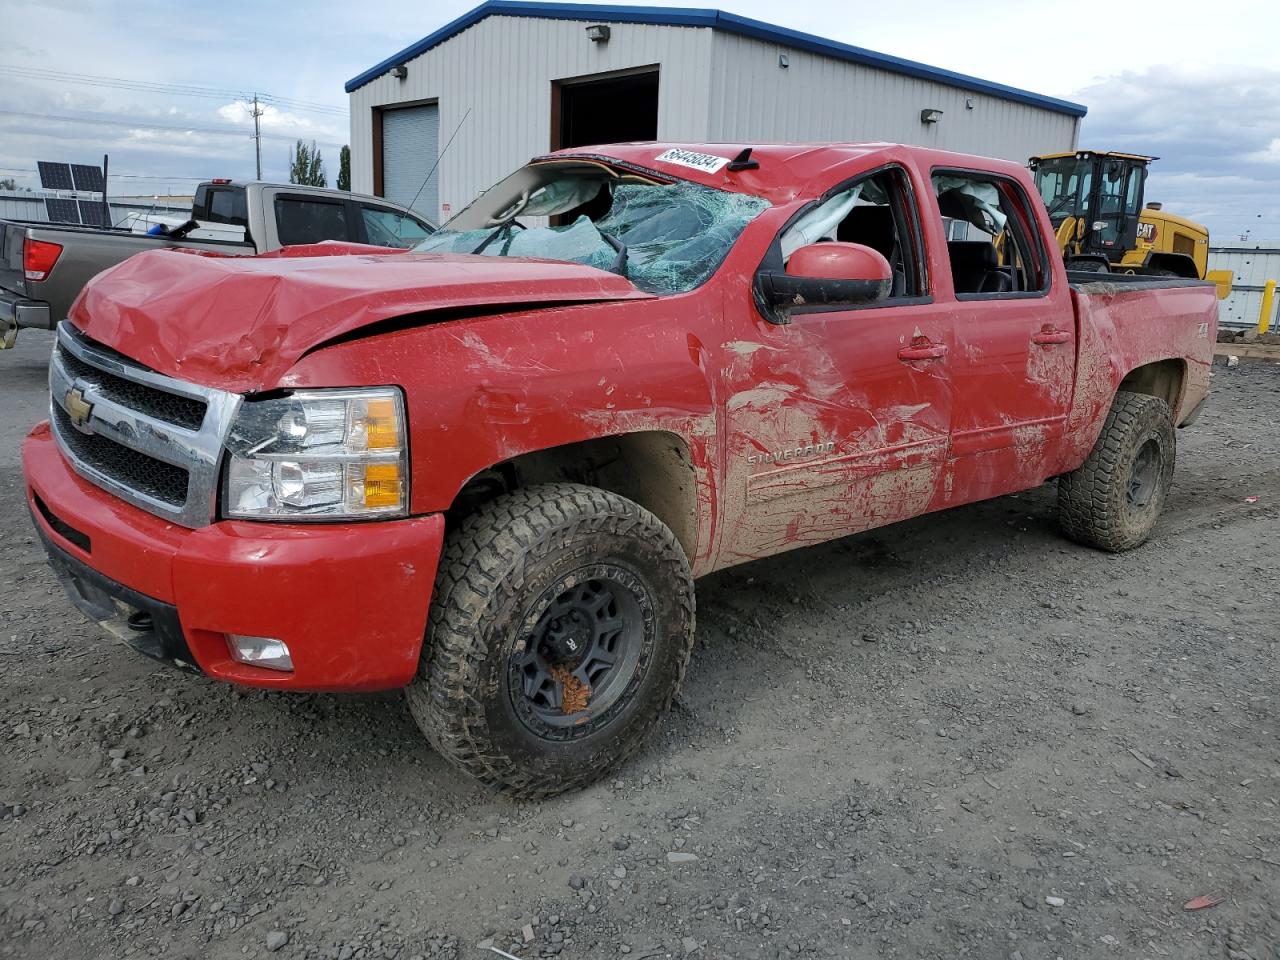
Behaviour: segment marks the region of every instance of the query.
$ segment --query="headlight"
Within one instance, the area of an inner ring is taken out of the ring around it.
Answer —
[[[224,513],[231,518],[301,519],[406,515],[408,502],[407,446],[404,410],[400,392],[393,388],[298,392],[282,398],[242,403],[225,445],[229,452],[224,489]]]

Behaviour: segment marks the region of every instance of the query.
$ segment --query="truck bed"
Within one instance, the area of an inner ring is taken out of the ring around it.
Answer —
[[[1100,293],[1147,289],[1165,289],[1182,286],[1205,286],[1214,288],[1216,296],[1217,285],[1213,281],[1173,276],[1164,276],[1067,270],[1066,274],[1071,287],[1087,293]]]

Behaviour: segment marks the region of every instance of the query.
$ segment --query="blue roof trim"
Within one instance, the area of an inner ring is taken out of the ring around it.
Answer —
[[[535,0],[489,0],[345,83],[345,89],[349,94],[392,69],[419,56],[491,15],[692,27],[706,27],[951,86],[976,93],[984,93],[1076,117],[1086,116],[1086,106],[885,54],[714,9],[625,6],[580,3],[542,2]]]

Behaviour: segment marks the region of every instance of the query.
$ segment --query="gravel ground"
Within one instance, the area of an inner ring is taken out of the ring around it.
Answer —
[[[1214,401],[1197,425],[1182,432],[1173,500],[1150,545],[1111,557],[1063,541],[1055,531],[1052,486],[726,571],[699,584],[699,644],[683,692],[654,742],[613,781],[540,805],[495,799],[454,774],[421,740],[399,695],[286,695],[245,691],[172,672],[127,651],[70,608],[45,565],[22,505],[17,440],[40,415],[48,338],[25,333],[17,351],[0,355],[0,879],[0,957],[495,958],[490,946],[520,958],[658,958],[1216,958],[1280,960],[1280,606],[1280,364],[1246,361],[1216,370]],[[1199,896],[1225,899],[1211,909],[1183,909]]]

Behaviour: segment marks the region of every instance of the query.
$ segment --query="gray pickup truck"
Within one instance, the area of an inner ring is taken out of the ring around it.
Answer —
[[[53,330],[91,277],[137,253],[161,247],[182,247],[213,250],[229,255],[253,255],[292,245],[337,240],[392,247],[410,247],[434,232],[435,227],[419,215],[380,198],[307,186],[215,180],[202,183],[195,192],[190,222],[157,234],[29,221],[0,221],[0,349],[12,346],[21,327]],[[231,239],[195,239],[215,225],[217,234]]]

